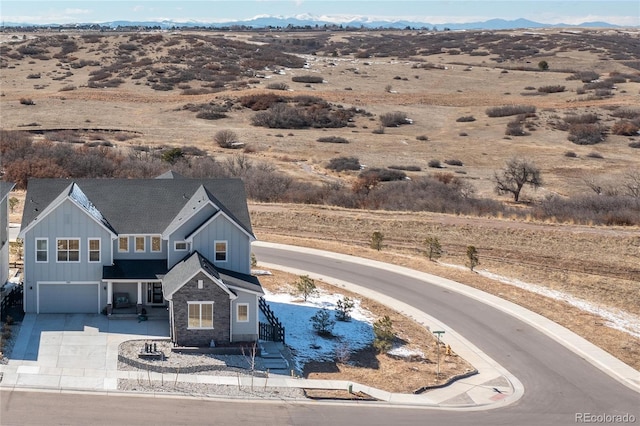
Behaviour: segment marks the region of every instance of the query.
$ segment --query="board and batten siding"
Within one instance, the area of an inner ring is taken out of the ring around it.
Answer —
[[[250,341],[254,341],[258,339],[258,297],[256,294],[250,293],[235,289],[235,293],[237,294],[237,298],[232,301],[231,311],[232,323],[232,338],[234,342]],[[237,322],[237,304],[248,304],[248,322]]]
[[[239,227],[224,216],[220,215],[203,229],[193,235],[193,245],[192,250],[197,250],[217,267],[247,274],[250,274],[250,240],[248,235],[241,231]],[[219,262],[215,260],[215,241],[227,241],[227,262]]]
[[[25,312],[36,312],[36,289],[38,281],[57,282],[101,282],[103,265],[108,265],[112,264],[111,253],[111,234],[79,207],[71,201],[67,199],[45,217],[36,220],[35,224],[26,234],[24,238],[24,264]],[[57,238],[76,238],[80,240],[80,262],[57,262],[57,251],[56,242]],[[101,254],[99,263],[88,263],[88,238],[99,238],[101,242],[100,248]],[[44,263],[35,263],[36,255],[35,246],[37,238],[48,238],[48,261]],[[101,299],[106,300],[106,291],[101,287]]]
[[[1,200],[0,201],[0,285],[2,285],[8,280],[9,256],[9,237],[8,229],[9,221],[8,223],[9,212],[8,203],[9,195],[8,195]]]

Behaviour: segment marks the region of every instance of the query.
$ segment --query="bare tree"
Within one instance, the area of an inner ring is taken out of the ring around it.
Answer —
[[[640,169],[633,169],[626,173],[625,176],[626,179],[624,184],[625,188],[625,194],[632,197],[636,197],[636,198],[640,197]]]
[[[537,188],[542,185],[542,181],[540,169],[536,167],[534,163],[527,160],[514,157],[507,161],[506,165],[501,171],[494,174],[495,188],[496,192],[501,195],[509,193],[513,195],[515,202],[518,202],[522,188],[527,184],[535,188]]]

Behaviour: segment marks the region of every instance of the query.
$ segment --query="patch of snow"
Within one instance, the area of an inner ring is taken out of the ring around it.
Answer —
[[[387,352],[390,355],[403,358],[412,358],[414,357],[425,358],[424,352],[414,349],[410,348],[406,346],[399,346],[401,347],[396,347]]]
[[[605,308],[598,306],[594,303],[571,295],[558,290],[551,289],[540,285],[528,283],[515,279],[502,276],[483,270],[479,270],[478,273],[483,276],[508,284],[557,300],[564,301],[570,305],[589,313],[597,315],[604,319],[608,327],[622,331],[635,337],[640,338],[640,317],[636,315],[614,308]]]
[[[351,314],[351,321],[346,322],[338,321],[333,325],[333,338],[325,338],[318,336],[312,326],[311,319],[320,309],[325,308],[330,311],[334,320],[337,301],[343,299],[343,294],[320,291],[317,296],[311,297],[305,302],[298,297],[287,293],[272,293],[265,290],[265,299],[285,328],[287,345],[291,348],[295,356],[296,367],[301,370],[308,361],[333,361],[336,357],[336,351],[346,345],[352,352],[367,347],[374,339],[373,329],[372,325],[375,319],[369,311],[361,307],[359,299],[353,299],[354,308]]]
[[[532,292],[555,300],[559,300],[579,309],[601,317],[605,322],[608,327],[621,331],[635,337],[640,338],[640,316],[615,308],[603,308],[592,302],[579,298],[558,290],[551,289],[547,287],[518,280],[495,274],[485,270],[475,270],[479,275]],[[469,269],[466,267],[452,264],[440,263],[441,265],[451,267],[457,269]]]
[[[251,272],[252,275],[261,276],[268,275],[272,275],[271,271],[265,270],[256,269],[252,269]]]

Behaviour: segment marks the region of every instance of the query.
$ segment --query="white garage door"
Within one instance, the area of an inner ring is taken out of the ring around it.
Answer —
[[[95,283],[76,283],[70,284],[46,283],[39,283],[38,288],[39,293],[38,295],[39,313],[99,313],[99,299],[99,284]]]

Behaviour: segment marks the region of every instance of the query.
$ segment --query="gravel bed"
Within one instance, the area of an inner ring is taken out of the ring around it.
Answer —
[[[8,340],[4,341],[4,346],[0,352],[0,364],[8,364],[20,330],[22,322],[16,322],[11,325],[11,336]]]
[[[133,340],[124,342],[119,346],[119,355],[118,370],[139,371],[174,372],[178,369],[185,374],[224,375],[250,375],[250,365],[252,361],[250,354],[244,355],[187,354],[174,352],[171,351],[172,344],[168,340],[158,341]],[[143,350],[145,343],[155,343],[157,351],[164,353],[164,360],[138,358],[138,354]],[[260,376],[265,375],[261,357],[254,357],[254,376]],[[129,360],[129,363],[123,362],[123,359]]]
[[[143,371],[172,372],[177,369],[184,374],[231,376],[236,377],[251,377],[250,365],[252,361],[250,354],[244,355],[187,354],[171,352],[171,343],[167,341],[153,340],[154,341],[134,340],[123,342],[119,347],[119,356],[118,369],[129,371]],[[166,381],[165,382],[143,379],[134,380],[118,379],[118,389],[125,391],[168,393],[176,393],[189,395],[206,396],[213,395],[229,397],[276,399],[292,399],[305,398],[303,390],[295,388],[264,387],[238,386]],[[162,352],[165,356],[164,360],[141,359],[137,356],[144,347],[145,343],[155,343],[158,352]],[[255,357],[254,377],[266,377],[261,358]]]
[[[217,396],[247,398],[272,399],[305,399],[304,390],[296,388],[266,387],[255,386],[252,391],[251,386],[236,386],[209,384],[190,383],[182,382],[167,382],[140,380],[134,380],[118,379],[118,389],[125,391],[166,393],[176,393],[194,396]]]

